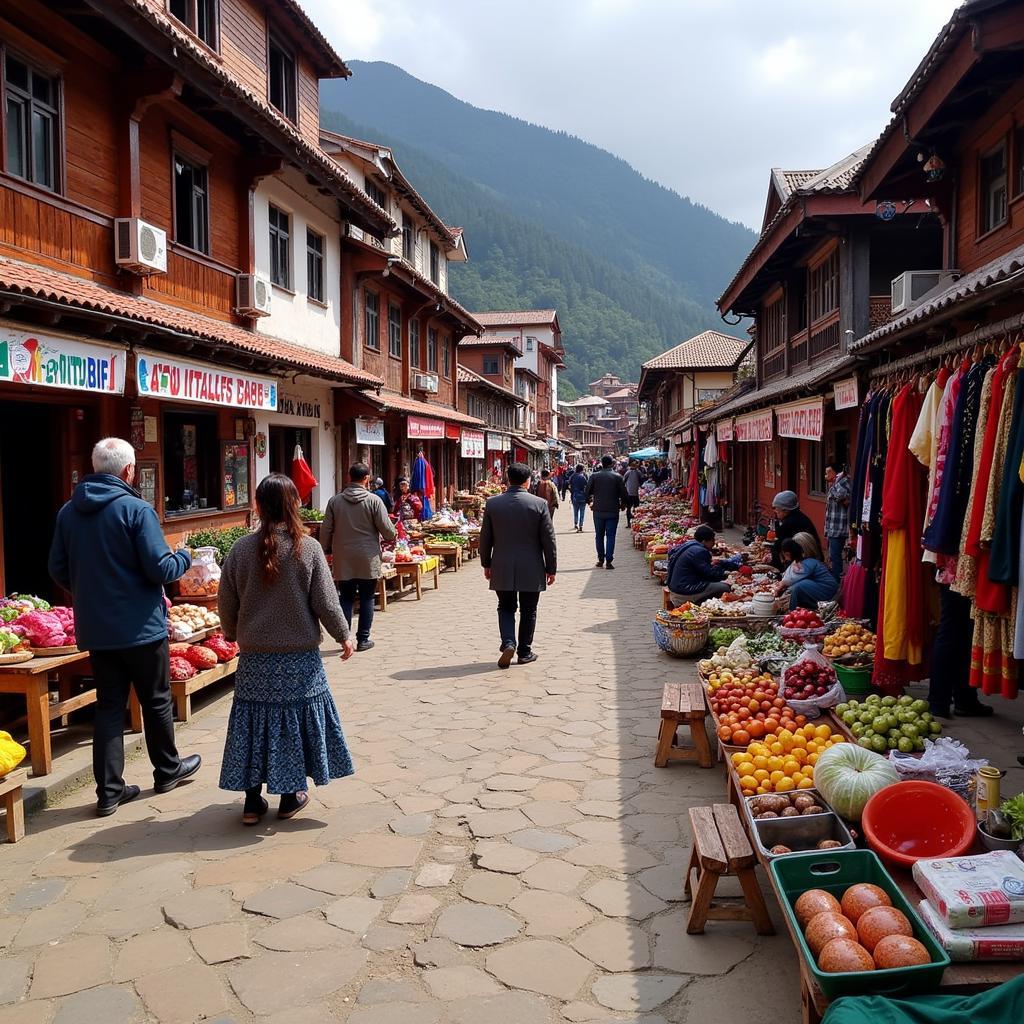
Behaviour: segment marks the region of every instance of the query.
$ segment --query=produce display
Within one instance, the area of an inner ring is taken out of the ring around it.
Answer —
[[[725,669],[734,670],[746,669],[753,666],[754,660],[748,649],[748,640],[742,633],[731,642],[728,647],[719,648],[710,658],[701,660],[698,664],[698,671],[705,676],[709,676],[717,670]]]
[[[782,638],[779,634],[773,631],[767,631],[748,638],[746,645],[750,654],[756,658],[794,657],[800,654],[802,647],[798,642]]]
[[[1024,841],[1024,792],[1010,799],[1005,800],[997,810],[990,810],[987,815],[985,823],[985,830],[995,838]]]
[[[5,628],[0,628],[0,655],[20,653],[28,650],[30,645],[26,637],[20,633],[16,633],[9,629]]]
[[[785,699],[808,700],[825,695],[837,682],[836,672],[831,667],[809,658],[805,658],[786,668],[783,674],[783,690],[782,694]]]
[[[434,544],[451,544],[463,546],[468,542],[467,536],[461,533],[453,532],[442,532],[432,533],[429,539],[429,543]]]
[[[188,659],[177,655],[170,656],[170,679],[173,681],[186,681],[196,675],[196,669]]]
[[[819,615],[814,611],[802,608],[798,608],[789,612],[783,617],[781,625],[788,629],[820,629],[824,624]]]
[[[708,616],[702,611],[701,606],[692,604],[688,602],[666,612],[661,613],[661,617],[673,621],[680,621],[706,623]]]
[[[218,549],[213,546],[195,548],[191,566],[178,581],[179,594],[184,597],[206,597],[215,596],[219,590],[221,571],[217,561]]]
[[[750,602],[741,600],[734,600],[726,601],[721,598],[710,598],[702,603],[701,607],[708,613],[714,617],[744,618],[750,614],[751,608]]]
[[[826,657],[840,660],[844,663],[863,663],[873,660],[876,643],[876,635],[860,624],[853,622],[846,622],[824,638],[823,652]]]
[[[771,794],[756,797],[750,801],[751,816],[756,820],[826,813],[825,809],[817,803],[815,796],[809,793],[796,792]]]
[[[839,749],[852,746],[839,734],[834,734],[829,725],[798,724],[803,717],[798,715],[796,719],[770,719],[765,722],[766,733],[764,741],[750,740],[745,750],[732,753],[732,764],[738,776],[741,793],[745,796],[779,793],[818,788],[827,801],[832,802],[816,780],[823,758]]]
[[[743,630],[738,628],[724,627],[717,627],[710,630],[708,642],[709,649],[716,652],[723,648],[727,648],[737,639],[745,635]],[[748,650],[750,641],[748,638]]]
[[[851,822],[859,822],[864,807],[872,794],[900,780],[895,769],[886,758],[873,751],[852,743],[844,743],[823,751],[814,766],[814,783],[824,798],[841,817]]]
[[[8,597],[0,598],[0,623],[10,623],[26,612],[37,611],[49,611],[52,607],[46,600],[31,595],[15,594]]]
[[[890,750],[898,750],[904,753],[919,752],[925,749],[924,740],[941,734],[941,724],[929,713],[927,701],[906,695],[900,697],[871,695],[863,701],[853,700],[837,705],[835,711],[842,722],[846,725],[862,747],[880,753]]]
[[[202,630],[219,627],[220,623],[219,615],[214,611],[186,603],[171,606],[168,611],[171,640],[183,640]]]
[[[72,647],[76,645],[74,614],[72,608],[61,606],[53,606],[48,611],[34,610],[25,612],[16,618],[8,627],[10,631],[25,637],[31,647],[38,649],[51,648]]]
[[[238,655],[239,647],[236,642],[227,640],[222,633],[213,633],[203,642],[201,646],[213,652],[216,656],[218,662],[223,663],[228,662]]]

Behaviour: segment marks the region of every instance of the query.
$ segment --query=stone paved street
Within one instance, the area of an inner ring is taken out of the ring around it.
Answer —
[[[215,788],[230,697],[221,695],[178,732],[182,751],[203,753],[204,767],[197,780],[161,797],[151,790],[107,820],[94,818],[91,786],[30,819],[27,839],[0,851],[0,1018],[6,1024],[234,1021],[466,1024],[604,1020],[725,1024],[751,1016],[788,1024],[800,1013],[795,958],[788,937],[758,938],[749,924],[711,923],[705,936],[687,937],[681,882],[689,850],[686,809],[723,798],[723,772],[682,765],[652,767],[663,681],[693,668],[656,652],[648,626],[658,595],[622,524],[617,572],[593,570],[593,534],[571,534],[559,514],[561,573],[542,601],[537,664],[497,671],[494,605],[475,561],[416,603],[407,599],[376,619],[376,648],[343,665],[327,647],[328,670],[357,765],[357,775],[315,792],[313,806],[293,821],[246,829],[239,824],[240,800]],[[137,757],[129,763],[128,780],[149,785],[149,762]]]

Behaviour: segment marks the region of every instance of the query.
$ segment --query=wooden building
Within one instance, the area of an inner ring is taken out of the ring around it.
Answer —
[[[482,374],[460,364],[458,370],[460,410],[467,415],[482,421],[484,426],[479,435],[483,445],[477,449],[479,457],[471,461],[460,460],[460,486],[468,490],[481,480],[489,478],[495,473],[500,477],[509,464],[509,456],[513,447],[517,417],[520,409],[525,405],[525,400],[490,376]]]

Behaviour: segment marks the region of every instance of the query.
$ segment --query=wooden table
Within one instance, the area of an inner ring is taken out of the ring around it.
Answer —
[[[463,546],[455,544],[433,544],[427,543],[424,547],[428,555],[438,558],[443,564],[442,571],[450,568],[457,572],[461,566],[463,558]]]
[[[417,600],[422,600],[422,586],[423,576],[433,573],[434,589],[439,589],[439,577],[440,571],[439,560],[435,555],[417,562],[396,562],[394,566],[399,588],[397,592],[400,596],[405,590],[405,581],[410,581],[415,592]]]

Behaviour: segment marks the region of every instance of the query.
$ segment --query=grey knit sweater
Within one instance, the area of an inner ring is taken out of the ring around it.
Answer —
[[[224,562],[218,597],[218,608],[224,635],[230,640],[238,640],[241,652],[295,652],[317,649],[323,639],[320,622],[334,639],[342,642],[350,636],[350,630],[341,609],[335,583],[320,544],[311,537],[304,537],[298,557],[294,557],[292,542],[286,530],[278,531],[279,549],[279,573],[274,582],[268,585],[262,578],[258,535],[252,533],[233,544]]]

